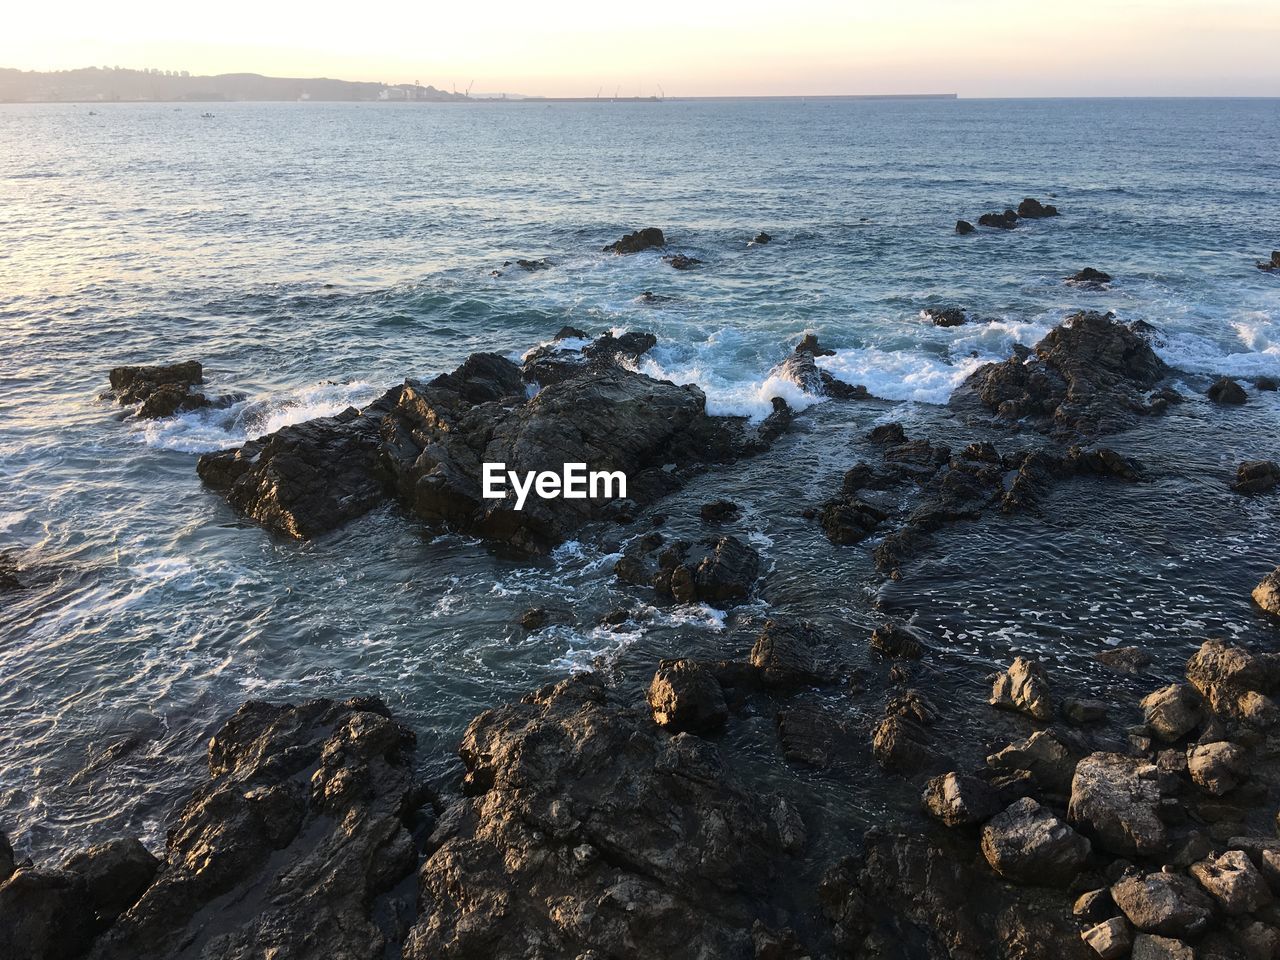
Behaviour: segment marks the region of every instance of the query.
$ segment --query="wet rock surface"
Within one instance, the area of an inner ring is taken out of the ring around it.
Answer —
[[[655,227],[648,227],[626,235],[617,241],[604,247],[602,252],[611,252],[617,254],[630,254],[653,248],[665,247],[666,240],[662,231]]]
[[[109,378],[112,394],[119,404],[135,407],[137,416],[144,419],[159,419],[169,417],[179,412],[195,410],[227,403],[211,398],[192,388],[203,383],[203,366],[195,360],[165,365],[127,366],[114,367],[110,372]]]
[[[592,471],[626,474],[628,501],[640,507],[676,489],[700,464],[726,462],[761,450],[786,427],[785,408],[754,429],[742,418],[709,417],[701,390],[655,380],[621,366],[654,345],[649,334],[606,335],[577,351],[555,346],[580,331],[567,330],[548,347],[531,355],[523,368],[496,354],[473,354],[460,368],[426,383],[410,380],[364,408],[287,427],[239,448],[201,456],[196,470],[208,486],[224,494],[234,509],[278,533],[305,540],[335,528],[392,499],[428,527],[457,530],[537,553],[552,548],[584,523],[618,518],[624,511],[616,497],[529,497],[518,511],[510,481],[501,500],[482,497],[483,463],[498,463],[519,474],[561,471],[567,463],[583,463]],[[543,388],[529,399],[525,381],[539,382]]]

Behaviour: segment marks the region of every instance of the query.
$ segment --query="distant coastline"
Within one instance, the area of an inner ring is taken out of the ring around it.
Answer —
[[[511,94],[476,94],[442,90],[431,85],[340,80],[328,78],[282,78],[246,73],[194,76],[188,72],[92,67],[72,70],[45,72],[0,68],[0,103],[140,103],[329,102],[587,103],[592,102],[641,103],[700,100],[871,100],[894,99],[924,100],[957,99],[956,93],[767,96],[761,97],[604,96],[564,97]]]

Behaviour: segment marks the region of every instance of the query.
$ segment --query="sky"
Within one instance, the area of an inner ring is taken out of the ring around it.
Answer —
[[[700,0],[663,4],[601,0],[496,0],[467,4],[400,0],[287,2],[239,0],[192,4],[161,0],[67,0],[39,3],[26,0],[8,8],[0,38],[0,66],[44,70],[99,66],[188,70],[194,74],[236,72],[430,84],[446,89],[566,96],[625,95],[722,96],[911,93],[955,93],[966,97],[1247,95],[1280,96],[1280,1],[1263,0],[1077,0],[1069,5],[1020,0]]]

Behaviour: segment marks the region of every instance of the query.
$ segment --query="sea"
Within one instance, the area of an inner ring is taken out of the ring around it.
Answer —
[[[456,741],[474,715],[577,671],[598,669],[637,703],[662,656],[743,657],[765,617],[803,616],[840,641],[874,683],[884,671],[865,647],[870,628],[889,614],[914,619],[936,648],[914,680],[956,725],[985,705],[983,678],[1019,651],[1035,655],[1081,696],[1152,689],[1208,635],[1277,649],[1280,630],[1249,604],[1249,589],[1280,560],[1280,498],[1241,498],[1226,489],[1240,459],[1280,458],[1280,395],[1252,391],[1244,407],[1223,409],[1203,399],[1212,377],[1280,376],[1280,276],[1253,267],[1280,245],[1280,100],[917,100],[806,99],[636,102],[89,104],[0,104],[0,552],[24,586],[0,595],[0,831],[37,860],[114,836],[136,834],[158,850],[171,815],[204,772],[207,739],[241,702],[377,693],[418,734],[421,775],[443,792],[457,781]],[[546,558],[516,558],[459,535],[433,536],[390,506],[310,543],[283,541],[244,521],[196,479],[196,456],[367,401],[407,377],[430,378],[481,349],[518,357],[568,324],[589,331],[652,330],[659,342],[638,369],[704,390],[709,412],[761,419],[779,394],[802,414],[770,454],[705,474],[645,514],[663,513],[672,535],[699,536],[698,504],[726,496],[744,508],[730,530],[759,549],[766,571],[751,602],[731,610],[663,604],[612,576],[617,553],[636,529],[590,528]],[[1035,514],[990,518],[945,529],[896,582],[875,572],[868,544],[834,548],[801,512],[835,492],[873,425],[898,419],[910,433],[957,444],[1009,435],[954,419],[943,406],[964,377],[1083,308],[1148,322],[1187,402],[1108,442],[1148,467],[1143,484],[1067,483]],[[113,365],[189,360],[204,362],[207,392],[238,395],[230,407],[147,422],[102,397]],[[836,378],[865,385],[878,400],[844,404],[809,395],[773,372],[806,331],[836,352],[822,362]],[[870,824],[911,800],[808,773],[839,822]],[[1060,208],[1061,217],[958,237],[953,225],[1033,196]],[[702,266],[675,271],[655,251],[614,257],[602,246],[649,225]],[[1103,670],[1092,655],[1132,643],[1156,658],[1147,676],[1133,680]],[[786,762],[747,734],[727,736],[724,749],[783,776]],[[921,311],[960,305],[977,322],[939,329]],[[1062,280],[1087,265],[1115,276],[1106,289],[1085,289]],[[517,621],[531,605],[549,609],[552,625],[529,633]],[[600,626],[601,615],[623,605],[634,612],[622,625]],[[546,270],[523,271],[518,259],[548,259]],[[875,716],[874,688],[853,708]],[[756,734],[775,723],[765,712],[747,724]]]

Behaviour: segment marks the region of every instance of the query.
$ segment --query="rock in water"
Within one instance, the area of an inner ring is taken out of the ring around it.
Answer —
[[[964,310],[958,307],[950,307],[948,308],[925,308],[922,312],[936,327],[953,327],[963,325],[968,321]]]
[[[604,247],[602,252],[612,252],[616,254],[628,254],[640,252],[647,249],[664,246],[666,241],[662,231],[655,227],[648,227],[624,236],[619,240]]]
[[[209,744],[210,781],[195,792],[170,832],[163,870],[134,906],[96,942],[91,960],[126,960],[183,955],[209,960],[231,957],[270,956],[290,960],[380,957],[389,944],[388,932],[380,926],[390,891],[413,872],[418,859],[407,821],[424,798],[415,786],[412,733],[392,720],[380,701],[366,699],[337,703],[320,699],[296,707],[247,702],[221,729]]]
[[[1273,251],[1269,261],[1259,261],[1256,265],[1258,269],[1265,272],[1280,271],[1280,251]]]
[[[1139,705],[1144,709],[1146,725],[1155,735],[1167,742],[1176,742],[1193,730],[1202,718],[1199,695],[1188,685],[1174,683],[1145,696]]]
[[[1064,886],[1071,882],[1082,867],[1091,850],[1089,841],[1032,798],[1026,797],[1014,803],[987,823],[982,832],[982,850],[989,864],[1001,876],[1015,883],[1039,886]]]
[[[646,697],[656,723],[674,733],[690,732],[700,734],[713,733],[724,727],[729,715],[721,684],[711,670],[695,661],[687,660],[663,660],[653,678]]]
[[[1243,387],[1234,379],[1227,377],[1223,377],[1213,383],[1205,394],[1214,403],[1222,405],[1241,405],[1247,402],[1247,394]]]
[[[1274,570],[1265,576],[1252,592],[1252,597],[1255,603],[1262,609],[1273,616],[1280,617],[1280,565]]]
[[[1112,276],[1106,272],[1090,267],[1086,267],[1066,279],[1068,282],[1091,287],[1100,287],[1112,281]]]
[[[1161,796],[1156,766],[1144,759],[1112,753],[1094,753],[1078,762],[1072,782],[1068,821],[1094,839],[1097,844],[1117,855],[1147,857],[1162,854],[1168,845],[1166,829],[1159,817]]]
[[[1023,712],[1038,720],[1046,722],[1053,718],[1053,710],[1047,675],[1037,662],[1018,656],[1008,669],[995,679],[989,704],[1002,708]]]
[[[97,845],[68,859],[61,869],[78,874],[85,879],[88,896],[98,916],[105,920],[113,920],[136,903],[155,877],[160,862],[136,839],[122,838]]]
[[[158,419],[170,416],[180,411],[199,409],[214,404],[204,394],[191,391],[191,387],[203,383],[203,367],[197,360],[165,365],[137,366],[122,366],[111,369],[109,376],[110,385],[120,405],[137,405],[138,416],[147,419]]]
[[[979,217],[978,225],[1006,230],[1010,230],[1016,227],[1019,217],[1013,209],[1007,209],[1002,213],[985,213]]]
[[[197,473],[207,486],[224,494],[231,507],[273,531],[296,539],[309,539],[336,528],[378,506],[387,499],[386,485],[380,470],[380,420],[351,408],[340,414],[291,425],[236,449],[202,455],[197,462]]]
[[[762,231],[756,235],[752,242],[757,245],[761,245],[770,243],[772,239],[770,235]]]
[[[1167,367],[1154,352],[1147,340],[1110,316],[1086,311],[1068,318],[1037,344],[1033,354],[1026,361],[1016,356],[1004,362],[984,365],[969,376],[949,401],[955,408],[976,403],[1006,421],[1030,420],[1037,428],[1065,435],[1094,435],[1124,429],[1149,410],[1143,394],[1167,375]]]
[[[1036,219],[1059,216],[1059,212],[1056,206],[1043,204],[1035,198],[1023,198],[1016,211],[1019,217],[1027,219]]]
[[[1234,491],[1244,493],[1260,493],[1269,491],[1280,484],[1280,465],[1272,461],[1245,461],[1238,466],[1236,479],[1232,485]]]
[[[905,659],[918,659],[922,657],[925,649],[925,636],[918,628],[888,620],[873,630],[870,641],[872,648],[889,657]]]
[[[973,233],[976,229],[973,224],[966,220],[961,219],[956,222],[955,232],[959,235],[967,235]]]
[[[432,843],[436,848],[420,869],[420,914],[403,951],[405,960],[435,960],[440,957],[484,957],[490,960],[525,960],[533,943],[539,956],[754,956],[750,931],[756,919],[775,930],[791,926],[792,901],[802,891],[777,882],[803,835],[795,810],[784,801],[748,793],[736,784],[712,743],[686,735],[670,736],[652,723],[645,710],[622,706],[595,675],[583,675],[543,689],[519,703],[484,713],[469,726],[460,748],[471,796],[445,815]]]

